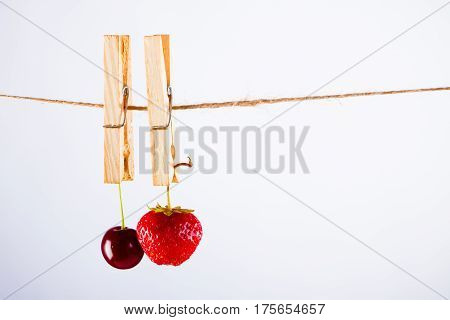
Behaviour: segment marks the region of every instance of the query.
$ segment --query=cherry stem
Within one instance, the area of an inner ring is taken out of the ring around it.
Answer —
[[[171,209],[170,194],[170,187],[169,184],[166,188],[167,202],[168,208]]]
[[[119,190],[120,207],[121,215],[121,228],[122,230],[125,229],[125,221],[124,214],[123,203],[122,194],[121,183],[118,184]]]

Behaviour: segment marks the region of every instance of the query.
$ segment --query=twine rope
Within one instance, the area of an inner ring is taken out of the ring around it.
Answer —
[[[264,98],[249,100],[242,100],[219,102],[215,102],[192,104],[176,105],[172,106],[173,110],[181,110],[204,109],[228,107],[253,107],[265,104],[274,104],[288,102],[297,102],[311,100],[342,99],[346,98],[359,97],[389,95],[412,93],[444,91],[449,91],[450,87],[434,87],[432,88],[406,89],[399,90],[381,91],[357,92],[327,95],[314,95],[294,97],[268,98]],[[76,101],[53,99],[34,97],[0,94],[0,97],[5,98],[33,101],[55,104],[60,104],[85,107],[102,108],[105,106],[100,103],[96,103]],[[147,110],[147,106],[129,105],[127,110],[145,111]]]

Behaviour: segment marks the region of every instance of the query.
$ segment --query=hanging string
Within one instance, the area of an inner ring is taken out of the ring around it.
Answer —
[[[274,104],[286,102],[297,102],[311,100],[342,99],[346,98],[357,97],[375,96],[401,94],[442,91],[449,91],[450,87],[436,87],[432,88],[406,89],[399,90],[381,91],[358,92],[338,94],[328,95],[314,95],[294,97],[270,98],[264,98],[249,100],[242,100],[219,102],[214,102],[194,104],[176,105],[173,106],[173,110],[180,110],[203,109],[229,107],[252,107],[265,104]],[[7,98],[33,101],[56,104],[61,104],[86,107],[103,108],[104,104],[86,102],[52,99],[32,97],[3,94],[0,94],[0,97]],[[137,106],[129,105],[127,110],[147,111],[147,106]]]

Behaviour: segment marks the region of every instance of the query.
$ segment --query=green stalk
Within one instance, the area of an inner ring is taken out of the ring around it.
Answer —
[[[120,207],[121,215],[121,228],[122,230],[125,229],[125,221],[123,205],[122,192],[121,187],[121,183],[118,184],[119,190]]]
[[[170,194],[170,188],[169,184],[166,188],[167,200],[167,204],[169,209],[171,209]]]

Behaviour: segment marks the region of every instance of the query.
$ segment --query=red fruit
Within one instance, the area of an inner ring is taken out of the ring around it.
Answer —
[[[149,258],[155,263],[159,265],[169,265],[178,266],[188,259],[196,249],[202,237],[202,227],[200,221],[192,214],[192,210],[188,210],[177,207],[172,209],[164,208],[158,206],[143,216],[138,223],[137,228],[137,234],[140,245]]]
[[[119,226],[109,229],[105,234],[101,243],[101,248],[104,259],[113,267],[119,269],[130,269],[137,265],[141,260],[144,253],[138,242],[135,230],[130,228],[122,228]]]

